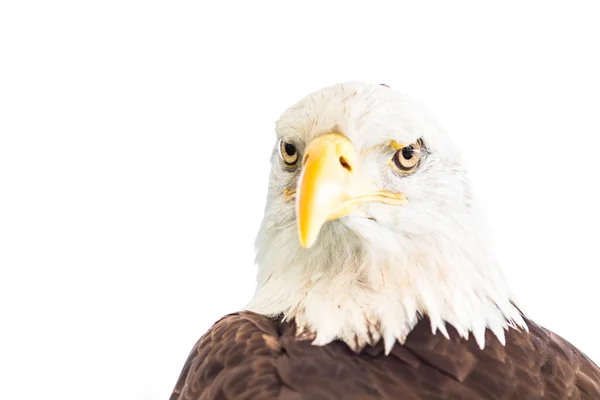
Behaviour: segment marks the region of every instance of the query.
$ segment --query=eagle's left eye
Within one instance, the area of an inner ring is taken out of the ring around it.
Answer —
[[[420,140],[415,143],[397,150],[392,159],[394,166],[402,173],[408,173],[413,171],[417,166],[419,162],[420,158],[422,144]]]
[[[281,140],[279,144],[279,152],[282,159],[284,163],[287,167],[291,167],[295,166],[299,158],[298,151],[296,147],[292,144]]]

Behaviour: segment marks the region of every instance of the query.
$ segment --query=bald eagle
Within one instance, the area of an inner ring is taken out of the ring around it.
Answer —
[[[285,111],[276,124],[277,140],[272,153],[272,164],[265,215],[256,241],[258,273],[256,293],[245,310],[223,317],[197,342],[184,366],[172,395],[171,400],[273,399],[600,399],[600,369],[572,344],[528,319],[518,306],[492,252],[459,153],[445,132],[405,96],[386,86],[352,82],[340,84],[313,93]]]

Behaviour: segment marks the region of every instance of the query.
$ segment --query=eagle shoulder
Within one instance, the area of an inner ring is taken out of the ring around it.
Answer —
[[[600,368],[582,352],[565,339],[551,331],[529,321],[530,333],[532,340],[540,350],[543,361],[540,372],[545,382],[545,393],[548,398],[562,398],[566,395],[574,399],[600,399]]]
[[[227,315],[215,323],[197,342],[186,361],[172,394],[169,400],[226,399],[272,399],[277,398],[281,389],[281,382],[277,375],[273,361],[280,354],[279,337],[276,322],[264,316],[245,311]]]

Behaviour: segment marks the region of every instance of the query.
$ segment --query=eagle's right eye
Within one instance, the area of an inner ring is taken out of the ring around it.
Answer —
[[[279,152],[282,159],[285,165],[289,167],[293,167],[297,164],[299,157],[297,148],[293,144],[285,142],[286,141],[281,140],[279,144]]]

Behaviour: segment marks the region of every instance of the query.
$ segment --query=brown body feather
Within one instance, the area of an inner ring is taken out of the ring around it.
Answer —
[[[215,324],[197,343],[186,362],[170,400],[265,399],[297,400],[356,399],[490,399],[600,399],[600,369],[569,342],[528,320],[529,332],[510,329],[506,335],[506,346],[502,345],[491,332],[487,331],[485,348],[481,351],[473,338],[465,341],[449,326],[450,340],[440,334],[432,335],[427,318],[422,319],[409,335],[404,345],[396,344],[390,355],[386,356],[381,343],[373,347],[368,346],[357,355],[341,342],[334,342],[322,347],[311,345],[310,341],[296,339],[294,325],[249,312],[242,312],[226,316]]]

